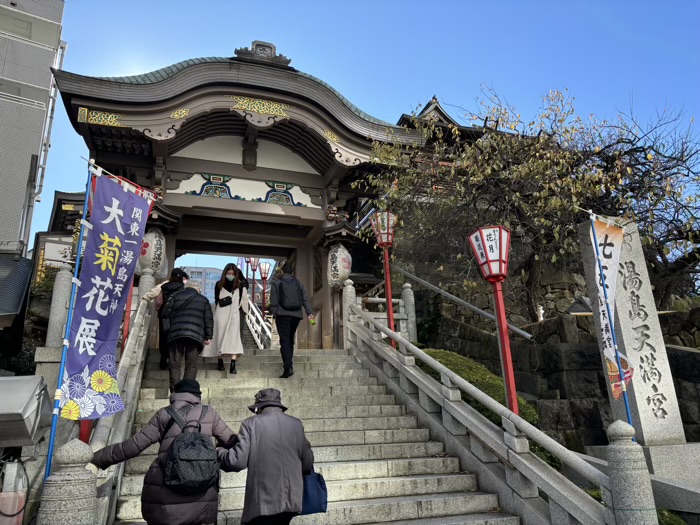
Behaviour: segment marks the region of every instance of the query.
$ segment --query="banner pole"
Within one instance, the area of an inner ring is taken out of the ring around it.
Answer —
[[[77,245],[76,259],[67,319],[65,329],[62,353],[58,376],[57,389],[54,395],[54,404],[48,450],[46,461],[44,481],[50,476],[57,428],[58,419],[60,412],[60,403],[59,394],[63,385],[63,378],[65,371],[73,313],[77,291],[78,279],[82,253],[83,249],[83,241],[85,230],[85,225],[91,184],[93,177],[92,171],[88,170],[88,179],[86,185],[85,197],[84,201],[80,232]]]
[[[619,374],[620,386],[623,396],[627,418],[629,425],[634,427],[632,419],[628,396],[625,382],[624,373],[621,365],[614,320],[612,316],[611,308],[607,290],[606,280],[600,254],[597,235],[595,227],[595,215],[589,214],[590,223],[594,241],[595,253],[602,284],[603,291],[608,318],[612,328],[611,333],[614,350]]]

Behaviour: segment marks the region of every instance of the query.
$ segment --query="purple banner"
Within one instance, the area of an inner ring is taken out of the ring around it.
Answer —
[[[130,191],[113,179],[103,176],[97,178],[90,220],[92,228],[86,232],[88,236],[80,273],[80,280],[71,321],[66,365],[60,397],[61,417],[73,420],[98,418],[116,413],[124,409],[116,376],[117,372],[116,350],[127,298],[140,252],[150,206],[148,200]]]

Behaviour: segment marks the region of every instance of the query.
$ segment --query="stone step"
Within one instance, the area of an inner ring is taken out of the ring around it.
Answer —
[[[212,379],[198,378],[201,389],[220,388],[243,388],[260,389],[272,387],[280,390],[290,386],[296,386],[304,388],[312,387],[341,386],[375,386],[379,384],[376,377],[351,377],[343,378],[341,382],[336,378],[303,378],[296,374],[288,379],[279,378],[277,373],[274,377],[253,377],[237,374],[224,378]],[[152,378],[147,378],[142,381],[142,389],[155,388],[167,390],[169,384],[167,378],[156,379]]]
[[[329,371],[354,369],[355,370],[361,369],[361,364],[355,361],[335,362],[313,362],[295,361],[293,367],[295,372],[300,372],[310,370],[324,370]],[[283,369],[283,365],[282,361],[276,362],[246,361],[240,358],[237,362],[237,368],[239,372],[243,370],[274,370],[279,374]],[[228,373],[228,363],[225,363],[225,371],[218,371],[216,361],[211,363],[203,363],[200,361],[197,367],[198,372],[207,371],[216,371]],[[161,370],[158,363],[151,363],[146,368],[146,374],[153,372],[168,372],[168,370]]]
[[[425,429],[401,429],[397,430],[344,431],[338,432],[305,432],[308,439],[313,448],[320,447],[345,446],[356,445],[372,445],[428,442],[430,439],[429,430]],[[154,444],[146,449],[143,453],[155,455],[159,448],[159,444]]]
[[[315,470],[321,473],[327,481],[333,481],[355,479],[365,479],[406,476],[415,476],[437,474],[454,474],[459,473],[459,462],[457,458],[451,457],[435,457],[431,458],[422,458],[360,461],[328,463],[318,463],[314,465]],[[132,474],[123,477],[122,486],[122,496],[141,494],[144,474]],[[230,488],[245,487],[246,471],[234,473],[221,472],[221,488]]]
[[[303,395],[314,398],[327,397],[368,395],[386,395],[386,387],[382,385],[330,385],[326,386],[313,384],[302,386],[288,382],[284,383],[280,380],[279,388],[283,393],[283,401],[296,395]],[[213,399],[236,397],[242,397],[252,399],[261,388],[242,386],[230,383],[225,387],[202,388],[202,398],[205,403],[213,403]],[[161,399],[165,404],[169,403],[169,392],[166,384],[160,388],[142,388],[140,392],[140,399]]]
[[[325,407],[321,413],[316,406],[289,407],[287,413],[304,421],[312,419],[361,418],[370,417],[393,417],[406,415],[405,407],[401,405],[372,405],[368,406],[333,406]],[[242,421],[253,414],[244,406],[235,408],[221,407],[215,407],[220,416],[226,421]],[[137,409],[135,423],[140,424],[148,422],[153,416],[155,411]]]
[[[406,520],[386,522],[377,522],[367,525],[398,525],[520,525],[520,518],[516,516],[512,516],[500,513],[476,513],[474,514],[434,518],[428,519]]]
[[[340,384],[342,379],[353,377],[369,377],[369,370],[362,369],[357,365],[348,363],[341,365],[322,365],[314,364],[309,367],[294,368],[294,378],[308,379],[313,378],[336,378]],[[271,366],[267,368],[239,368],[237,374],[233,375],[229,374],[227,370],[221,371],[213,369],[198,370],[197,379],[222,379],[229,378],[233,380],[240,378],[278,378],[282,371],[282,367]],[[145,371],[144,379],[169,379],[169,370],[150,369]]]
[[[418,443],[392,443],[363,445],[329,446],[314,447],[314,453],[315,461],[321,463],[384,459],[414,458],[438,456],[444,453],[444,445],[440,442],[429,441]],[[153,454],[145,453],[126,462],[126,472],[132,474],[145,473],[155,457],[155,446],[147,450]]]
[[[350,432],[363,430],[374,431],[405,429],[413,429],[417,428],[417,422],[415,416],[407,415],[408,416],[386,417],[350,418],[310,419],[305,419],[304,424],[305,432],[327,432],[348,431]],[[231,420],[226,422],[230,429],[236,431],[240,428],[241,420]],[[133,433],[137,432],[146,424],[144,423],[135,424],[133,428]]]
[[[520,525],[520,518],[496,512],[489,512],[487,513],[476,513],[465,515],[445,516],[437,518],[394,521],[374,522],[366,525]],[[217,521],[217,525],[236,525],[240,524],[240,514],[236,512],[219,512]],[[317,521],[310,521],[305,523],[316,525],[324,525],[331,522],[326,522],[326,515],[315,515]],[[142,521],[116,521],[114,525],[147,525]],[[293,522],[294,524],[301,523],[301,517],[296,517]]]
[[[357,362],[355,358],[346,354],[300,354],[294,353],[294,363],[306,362],[327,363]],[[282,359],[279,351],[273,354],[244,354],[237,358],[240,363],[249,363],[253,362],[264,363],[282,363]],[[216,365],[217,361],[216,357],[200,358],[199,363],[204,363],[208,365]],[[150,364],[157,364],[160,360],[160,354],[149,354],[147,361]],[[229,358],[225,356],[224,361],[228,362]]]
[[[347,502],[357,500],[371,500],[377,498],[407,497],[421,495],[427,495],[452,494],[462,492],[470,492],[476,490],[476,481],[474,476],[465,474],[431,475],[393,478],[377,478],[366,480],[351,480],[327,481],[329,503],[338,501]],[[242,510],[244,501],[244,487],[229,489],[222,489],[219,493],[219,509],[224,511],[235,510]],[[138,495],[120,497],[118,502],[117,515],[119,519],[127,519],[140,518],[140,499]]]
[[[291,410],[306,407],[314,407],[321,412],[327,407],[344,407],[370,405],[395,405],[395,395],[371,395],[347,396],[343,395],[333,396],[304,396],[301,392],[289,394],[282,390],[282,402]],[[226,397],[212,397],[204,400],[219,412],[225,407],[236,407],[245,408],[253,402],[253,394],[243,396],[239,395]],[[140,399],[138,405],[139,410],[154,412],[168,404],[167,399]]]
[[[343,349],[295,349],[294,354],[295,358],[300,355],[349,355],[347,350]],[[280,350],[278,346],[277,347],[273,346],[272,348],[262,350],[258,349],[255,351],[255,355],[271,355],[280,356]]]

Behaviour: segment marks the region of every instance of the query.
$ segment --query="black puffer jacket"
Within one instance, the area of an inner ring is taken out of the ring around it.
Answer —
[[[168,334],[168,342],[172,342],[178,339],[187,338],[194,340],[202,347],[204,341],[213,338],[213,320],[212,309],[208,299],[193,288],[187,288],[172,295],[163,309],[163,317],[170,319],[170,330]]]

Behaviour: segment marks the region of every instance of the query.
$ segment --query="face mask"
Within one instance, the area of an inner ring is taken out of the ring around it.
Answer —
[[[226,275],[226,279],[230,282],[232,282],[234,280],[234,276],[232,275]]]

